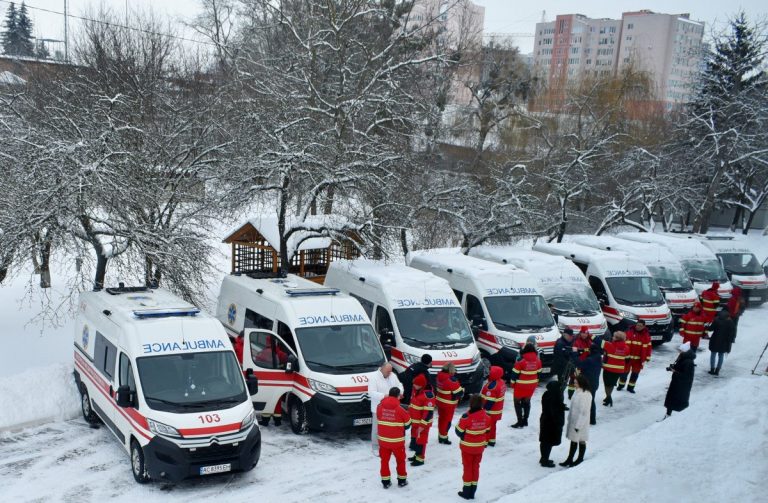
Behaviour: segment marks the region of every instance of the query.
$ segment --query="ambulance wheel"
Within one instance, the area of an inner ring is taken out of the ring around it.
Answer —
[[[93,411],[91,401],[87,389],[84,384],[80,384],[81,404],[81,409],[83,416],[84,420],[89,424],[93,425],[98,423],[99,419],[95,412]]]
[[[139,483],[142,484],[149,482],[150,478],[146,471],[145,464],[145,460],[143,450],[136,440],[131,440],[131,446],[130,455],[132,472],[135,480]]]
[[[304,403],[300,399],[295,396],[290,396],[289,398],[288,409],[291,429],[294,433],[299,435],[307,433],[308,429],[308,423],[306,407]]]

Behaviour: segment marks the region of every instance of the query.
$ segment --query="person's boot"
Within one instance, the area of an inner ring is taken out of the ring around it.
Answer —
[[[409,448],[409,450],[415,451],[417,450],[417,446],[416,439],[412,437],[410,441]]]
[[[618,391],[622,391],[624,387],[624,384],[621,382],[619,382],[616,389]]]
[[[270,416],[261,416],[259,420],[259,425],[263,427],[269,426]]]
[[[403,478],[398,478],[398,487],[404,487],[408,485],[407,479]]]
[[[548,459],[546,460],[540,460],[540,465],[543,467],[552,468],[556,467],[556,465],[553,460]]]
[[[452,443],[447,436],[443,437],[444,436],[439,436],[438,441],[440,444],[444,444],[451,445]]]
[[[470,497],[470,499],[474,499],[475,498],[475,494],[477,490],[477,486],[476,483],[471,486]]]
[[[629,384],[627,388],[627,391],[632,394],[635,394],[635,385],[633,384]]]
[[[613,405],[612,397],[608,396],[607,395],[603,402],[603,405],[612,407]]]
[[[586,444],[580,442],[579,447],[579,454],[577,460],[574,462],[572,466],[576,466],[582,463],[583,462],[586,449]]]
[[[719,376],[720,369],[718,368],[716,368],[714,374],[715,376]]]
[[[522,404],[518,400],[514,400],[514,407],[517,419],[517,422],[510,427],[515,428],[521,428],[524,426],[523,415],[523,409]]]
[[[281,416],[273,416],[274,424],[277,427],[281,426],[282,419]]]
[[[565,467],[569,467],[573,466],[573,459],[576,453],[577,445],[575,442],[571,442],[569,453],[567,459],[563,462],[559,463],[561,467],[562,466]]]
[[[711,368],[708,372],[708,374],[712,375],[716,375],[716,372],[714,368]]]
[[[457,494],[464,499],[468,499],[466,500],[472,499],[472,491],[471,493],[472,486],[470,485],[464,485],[461,491],[460,490]]]
[[[392,484],[390,480],[382,480],[382,484],[384,489],[388,489]]]
[[[528,425],[528,418],[530,414],[530,402],[526,401],[523,405],[523,427],[527,427]]]

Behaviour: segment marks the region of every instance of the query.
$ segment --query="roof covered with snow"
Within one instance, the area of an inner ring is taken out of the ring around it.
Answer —
[[[286,218],[285,226],[287,234],[291,229],[301,228],[289,236],[287,243],[289,250],[299,250],[322,249],[328,248],[332,243],[332,238],[328,236],[332,232],[349,232],[350,224],[347,219],[338,215],[310,215],[302,220],[291,216]],[[280,252],[280,235],[278,225],[278,218],[274,216],[260,215],[251,218],[227,234],[223,241],[228,243],[239,240],[238,236],[248,229],[253,228],[278,252]]]
[[[9,71],[2,71],[0,74],[0,85],[17,86],[26,85],[26,80]]]

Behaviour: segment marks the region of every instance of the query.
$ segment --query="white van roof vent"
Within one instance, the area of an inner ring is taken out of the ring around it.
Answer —
[[[151,289],[145,286],[141,286],[127,287],[121,282],[118,287],[114,287],[106,288],[105,290],[108,294],[113,295],[118,295],[130,293],[137,293],[144,292],[151,293]]]
[[[174,317],[194,316],[200,313],[200,309],[193,307],[183,307],[179,308],[146,309],[134,310],[133,313],[135,317],[140,319]]]
[[[286,294],[291,297],[308,296],[337,295],[341,290],[334,288],[291,288],[286,290]]]

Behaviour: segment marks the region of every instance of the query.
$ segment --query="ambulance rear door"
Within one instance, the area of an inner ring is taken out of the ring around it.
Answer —
[[[251,396],[255,409],[260,412],[271,414],[280,398],[294,389],[294,374],[297,370],[298,361],[296,353],[287,345],[283,339],[273,332],[261,329],[246,329],[243,356],[243,371],[251,369],[258,380],[258,392]]]

